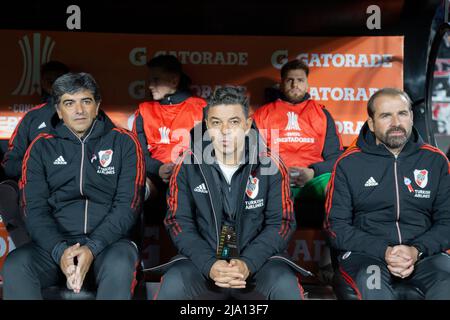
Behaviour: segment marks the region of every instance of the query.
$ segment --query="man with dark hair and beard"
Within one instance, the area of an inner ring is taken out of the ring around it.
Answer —
[[[253,119],[272,152],[278,153],[289,170],[292,194],[294,199],[297,220],[302,221],[302,226],[320,228],[323,223],[326,186],[329,180],[335,162],[343,151],[341,140],[333,118],[325,106],[311,98],[308,92],[309,86],[308,82],[309,66],[302,60],[295,59],[284,64],[280,71],[280,98],[259,108],[253,115]]]
[[[446,157],[439,149],[424,143],[413,125],[413,116],[410,99],[406,93],[398,89],[384,88],[375,93],[368,102],[368,120],[361,130],[356,145],[348,149],[337,161],[331,177],[326,203],[327,217],[325,224],[332,246],[339,251],[338,257],[339,271],[347,282],[353,286],[359,299],[394,299],[395,293],[392,284],[396,282],[405,282],[416,286],[423,294],[426,299],[450,299],[450,257],[446,252],[450,247],[450,185],[449,164]],[[379,270],[377,281],[373,282],[373,270]]]

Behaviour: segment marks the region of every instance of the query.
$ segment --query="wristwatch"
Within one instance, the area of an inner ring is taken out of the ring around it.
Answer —
[[[423,252],[419,251],[418,250],[417,261],[418,261],[422,258]]]
[[[423,256],[423,252],[421,251],[419,247],[415,246],[414,246],[417,250],[418,251],[417,256],[417,261],[421,260],[422,256]]]

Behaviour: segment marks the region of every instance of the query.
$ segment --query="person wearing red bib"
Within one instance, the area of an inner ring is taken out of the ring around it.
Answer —
[[[281,70],[280,97],[274,101],[261,107],[254,113],[253,118],[257,126],[272,152],[278,153],[289,170],[291,181],[291,190],[296,203],[296,213],[301,215],[302,226],[308,226],[321,227],[324,214],[323,204],[326,188],[334,163],[344,150],[333,118],[323,105],[311,99],[308,93],[308,82],[309,68],[302,60],[294,60],[285,64]],[[306,207],[307,202],[314,205]]]
[[[204,99],[193,96],[189,89],[190,79],[183,71],[181,63],[173,55],[161,55],[151,59],[147,64],[150,75],[148,85],[152,97],[151,101],[141,103],[135,114],[135,118],[133,126],[133,131],[138,137],[145,156],[147,181],[146,186],[146,199],[150,195],[151,202],[160,205],[158,210],[165,211],[165,192],[176,160],[181,153],[188,148],[190,139],[189,132],[195,124],[201,121],[203,116],[203,108],[207,105]]]

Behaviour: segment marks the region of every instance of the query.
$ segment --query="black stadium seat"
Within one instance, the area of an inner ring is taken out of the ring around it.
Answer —
[[[334,292],[338,300],[358,300],[357,294],[353,288],[345,281],[340,272],[336,271],[334,275],[333,282],[333,286]],[[424,300],[424,294],[418,288],[411,285],[406,284],[402,283],[396,283],[393,285],[396,295],[395,300]]]

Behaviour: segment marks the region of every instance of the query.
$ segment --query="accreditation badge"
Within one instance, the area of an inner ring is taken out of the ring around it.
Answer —
[[[233,259],[238,258],[236,231],[234,226],[227,225],[223,225],[222,228],[219,241],[219,246],[217,254],[217,259]]]

